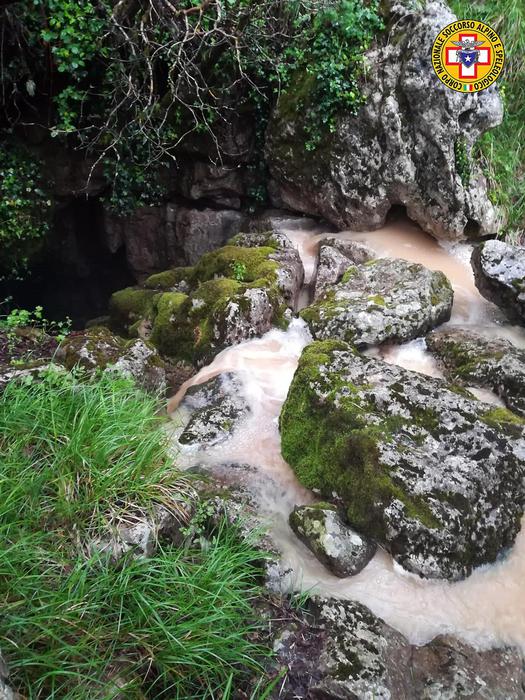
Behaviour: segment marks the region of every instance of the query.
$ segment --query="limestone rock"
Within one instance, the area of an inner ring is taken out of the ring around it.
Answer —
[[[374,345],[385,342],[405,342],[423,334],[450,318],[453,296],[451,285],[443,273],[429,270],[421,265],[398,259],[381,258],[360,264],[350,265],[339,282],[322,294],[313,304],[302,311],[301,316],[308,324],[315,339],[336,338],[352,342],[358,346]]]
[[[180,443],[186,445],[196,445],[200,447],[210,447],[223,441],[230,436],[237,423],[249,414],[249,407],[242,395],[242,387],[237,373],[229,372],[223,373],[201,385],[195,385],[189,388],[181,406],[183,410],[190,412],[191,416],[183,432],[179,438]]]
[[[66,337],[57,351],[57,359],[69,370],[78,365],[90,372],[101,370],[108,372],[115,372],[132,379],[142,388],[153,393],[164,393],[166,389],[166,366],[156,350],[152,345],[141,339],[135,339],[127,341],[112,333],[107,329],[99,327],[72,334]]]
[[[240,209],[242,200],[246,195],[249,182],[249,173],[247,169],[238,165],[218,164],[193,159],[182,163],[180,175],[175,177],[177,188],[180,194],[190,200],[210,200],[216,205],[233,209]]]
[[[14,692],[8,684],[9,670],[7,665],[4,659],[0,653],[0,700],[21,700],[20,695]]]
[[[458,700],[462,698],[493,700],[522,700],[524,673],[519,652],[509,648],[500,650],[478,651],[453,637],[441,636],[422,647],[410,645],[407,640],[364,606],[355,602],[314,597],[309,606],[310,619],[301,620],[281,630],[274,644],[278,662],[287,667],[288,672],[274,697],[283,700],[332,700],[369,700]]]
[[[267,130],[266,156],[273,182],[270,189],[274,206],[323,217],[341,229],[366,230],[382,226],[392,205],[405,205],[409,216],[437,238],[455,240],[494,233],[498,226],[495,210],[487,196],[486,181],[471,155],[472,146],[483,132],[499,124],[504,113],[497,88],[492,87],[475,94],[459,94],[440,83],[431,66],[431,48],[439,31],[456,18],[443,0],[432,0],[422,6],[407,8],[406,3],[392,2],[382,3],[389,9],[387,39],[379,38],[379,45],[366,53],[366,78],[360,87],[366,101],[357,114],[343,113],[338,117],[334,133],[327,130],[314,152],[306,150],[305,121],[308,117],[312,78],[310,73],[295,76],[291,87],[281,95]],[[464,153],[469,163],[466,169],[462,158],[456,157],[458,152]]]
[[[319,251],[319,258],[314,290],[314,300],[318,299],[334,285],[339,282],[344,274],[348,269],[356,264],[363,264],[377,257],[374,252],[366,246],[358,242],[352,241],[343,241],[333,238],[329,238],[322,241]]]
[[[384,546],[403,567],[425,577],[455,579],[465,577],[477,566],[494,561],[499,554],[512,545],[519,530],[524,507],[525,421],[506,409],[492,407],[440,380],[360,355],[348,345],[339,341],[322,341],[308,346],[303,353],[280,417],[283,455],[305,487],[319,491],[322,497],[342,503],[349,524]]]
[[[185,208],[181,207],[177,212],[176,221],[176,233],[177,243],[184,255],[185,262],[190,265],[195,265],[201,256],[222,246],[233,236],[241,230],[244,218],[240,212],[232,210],[218,210],[206,208],[202,210]]]
[[[476,285],[483,296],[501,308],[513,322],[525,324],[525,246],[514,246],[499,240],[490,240],[474,249],[472,256],[472,263]]]
[[[525,351],[517,348],[507,340],[499,338],[487,338],[473,331],[459,328],[450,328],[435,331],[427,336],[426,341],[428,349],[438,357],[451,381],[487,388],[501,397],[507,407],[519,415],[525,418]]]
[[[233,238],[228,245],[203,256],[195,266],[164,271],[147,279],[142,288],[128,288],[113,294],[110,303],[111,326],[129,335],[138,335],[149,339],[163,356],[197,366],[207,363],[225,347],[263,334],[273,326],[287,326],[302,280],[302,266],[297,252],[283,235],[251,235]]]
[[[376,551],[376,545],[360,535],[345,524],[338,514],[336,508],[327,504],[316,504],[318,505],[296,507],[290,515],[290,525],[295,533],[327,568],[337,576],[342,577],[352,576],[360,572],[368,563]]]

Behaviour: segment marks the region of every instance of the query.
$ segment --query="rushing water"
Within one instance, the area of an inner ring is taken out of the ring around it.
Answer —
[[[424,643],[441,633],[452,633],[479,647],[515,644],[525,649],[525,526],[505,558],[493,565],[479,568],[466,581],[453,582],[425,580],[406,572],[381,549],[359,575],[343,579],[332,576],[294,535],[287,524],[288,516],[295,505],[312,502],[314,496],[298,483],[292,471],[281,457],[278,418],[302,350],[312,339],[302,321],[294,320],[287,331],[272,330],[263,337],[227,349],[186,384],[169,403],[175,422],[183,420],[177,408],[188,386],[201,383],[224,371],[239,371],[251,412],[227,442],[201,452],[185,448],[178,455],[184,466],[205,465],[218,471],[222,477],[244,485],[253,495],[283,556],[284,564],[293,569],[295,589],[310,590],[335,597],[359,600],[415,643]],[[522,329],[506,325],[494,306],[480,297],[475,287],[469,262],[470,246],[462,244],[444,249],[410,221],[399,221],[375,232],[326,234],[313,231],[287,231],[299,251],[305,267],[307,285],[313,281],[319,243],[326,236],[363,241],[381,255],[405,258],[445,272],[455,288],[455,300],[450,324],[470,327],[487,335],[507,338],[520,347],[525,347],[525,333]],[[403,345],[375,348],[368,351],[387,361],[431,376],[440,376],[439,368],[427,351],[422,338]],[[477,390],[478,399],[493,402],[500,401],[490,392]]]

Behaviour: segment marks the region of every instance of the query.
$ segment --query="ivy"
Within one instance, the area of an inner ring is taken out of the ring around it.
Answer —
[[[0,149],[0,243],[2,250],[0,269],[0,276],[16,277],[22,275],[26,269],[30,255],[38,247],[38,243],[48,231],[51,213],[52,202],[44,191],[39,162],[31,154],[20,148],[1,144]]]

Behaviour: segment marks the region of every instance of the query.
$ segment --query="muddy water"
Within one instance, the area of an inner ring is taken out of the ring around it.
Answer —
[[[525,527],[508,555],[493,566],[479,568],[465,581],[454,583],[424,580],[402,570],[387,553],[380,550],[366,568],[357,576],[345,579],[334,578],[294,536],[286,522],[293,505],[311,502],[314,497],[298,483],[292,471],[281,457],[278,427],[278,416],[302,350],[311,339],[303,323],[296,319],[286,331],[272,330],[262,338],[227,349],[182,388],[169,405],[176,426],[185,420],[177,407],[189,385],[201,383],[221,372],[231,370],[242,372],[244,392],[251,408],[251,414],[225,444],[200,452],[185,448],[177,456],[183,466],[206,465],[233,482],[244,484],[253,495],[283,555],[285,564],[294,570],[294,588],[361,601],[415,643],[424,643],[441,633],[452,633],[479,647],[518,643],[525,651]],[[381,255],[402,257],[445,272],[455,288],[455,302],[451,323],[472,326],[487,334],[507,337],[519,346],[525,346],[524,330],[506,326],[495,308],[483,300],[476,291],[468,262],[470,251],[469,246],[457,246],[452,251],[442,248],[410,222],[399,222],[374,233],[339,233],[338,237],[364,241]],[[370,350],[387,361],[430,375],[439,376],[439,369],[426,350],[423,339],[419,339],[403,345]],[[308,284],[314,278],[317,249],[323,233],[294,231],[289,233],[305,264]],[[489,392],[480,392],[479,399],[495,401]]]

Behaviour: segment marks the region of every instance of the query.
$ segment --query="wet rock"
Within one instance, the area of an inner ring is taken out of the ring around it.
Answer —
[[[168,270],[148,278],[142,288],[128,288],[113,294],[110,303],[111,325],[122,332],[148,338],[164,357],[198,366],[208,363],[223,348],[263,334],[273,326],[283,327],[288,324],[302,278],[302,267],[297,253],[283,235],[266,235],[259,237],[236,237],[227,245],[203,256],[195,266]]]
[[[271,232],[275,233],[298,230],[312,230],[319,229],[320,222],[316,219],[295,214],[287,211],[276,209],[269,209],[256,216],[251,218],[248,227],[251,232]],[[334,227],[324,222],[327,231],[333,231]]]
[[[475,567],[492,561],[515,541],[524,507],[525,421],[506,409],[491,407],[443,381],[360,355],[347,344],[339,341],[315,342],[304,350],[280,417],[283,456],[305,486],[343,505],[347,521],[360,532],[383,545],[404,568],[426,577],[456,579],[467,576]]]
[[[450,318],[453,296],[451,285],[443,273],[429,270],[421,265],[398,259],[383,258],[348,266],[340,281],[325,292],[310,306],[303,310],[300,315],[308,324],[315,339],[337,338],[351,342],[359,346],[374,345],[386,342],[405,342],[423,334]]]
[[[311,506],[297,506],[290,515],[290,526],[299,538],[331,572],[340,577],[352,576],[360,572],[368,563],[376,551],[376,545],[357,533],[345,524],[338,514],[336,508],[327,504],[319,504]]]
[[[176,219],[176,236],[178,245],[183,252],[186,263],[190,265],[196,264],[201,256],[222,246],[233,236],[241,230],[245,218],[240,212],[232,210],[218,210],[206,208],[202,210],[185,208],[181,207],[177,212]],[[166,267],[165,263],[161,268]]]
[[[390,700],[438,700],[466,698],[485,698],[489,700],[517,700],[523,698],[522,684],[524,677],[520,654],[512,649],[478,651],[460,641],[450,637],[438,637],[423,647],[411,646],[407,640],[364,606],[355,602],[321,598],[313,598],[309,605],[310,618],[303,618],[281,630],[274,646],[278,661],[289,669],[277,696],[283,700],[375,699]]]
[[[180,247],[176,234],[176,226],[177,206],[171,202],[164,205],[153,207],[140,207],[130,215],[126,217],[120,217],[107,210],[104,211],[104,237],[106,246],[113,254],[123,246],[125,252],[126,260],[129,268],[138,281],[158,270],[164,269],[171,264],[177,264],[183,260],[183,252]]]
[[[309,72],[294,76],[292,87],[282,93],[267,130],[266,156],[273,182],[270,189],[274,205],[315,216],[322,216],[340,229],[368,230],[382,226],[392,205],[405,205],[409,216],[437,238],[454,240],[494,233],[497,229],[496,213],[488,198],[486,182],[471,153],[472,146],[482,133],[500,123],[503,115],[502,103],[495,87],[470,95],[455,92],[440,82],[431,67],[431,47],[441,29],[456,19],[444,1],[434,0],[420,8],[399,2],[382,3],[387,11],[388,39],[366,53],[366,80],[361,88],[366,101],[355,116],[348,111],[338,115],[334,129],[327,129],[313,153],[304,147],[309,137],[305,130],[310,100],[317,99],[311,88],[316,85]]]
[[[202,447],[211,447],[227,439],[232,433],[239,421],[246,417],[250,411],[249,407],[243,396],[242,385],[238,373],[227,372],[219,375],[203,384],[193,386],[188,389],[181,407],[183,411],[191,411],[191,416],[183,432],[179,438],[180,443],[186,445],[196,445]]]
[[[90,372],[101,370],[108,372],[116,372],[135,381],[137,385],[150,392],[157,394],[166,392],[166,365],[152,345],[141,339],[135,339],[127,341],[112,333],[108,329],[97,327],[82,332],[71,334],[61,344],[55,357],[70,371],[74,366],[79,366]]]
[[[490,240],[474,249],[472,256],[472,263],[476,285],[481,294],[501,308],[513,322],[525,324],[525,246],[514,246],[499,240]]]
[[[525,417],[525,351],[517,348],[507,340],[499,338],[488,338],[469,330],[457,328],[451,328],[435,331],[426,337],[427,348],[440,360],[449,379],[467,386],[471,385],[489,389],[502,398],[506,406],[519,415]]]
[[[321,242],[319,253],[319,258],[315,283],[314,294],[314,301],[319,298],[333,286],[340,281],[344,274],[348,269],[356,264],[363,264],[377,257],[374,252],[366,246],[358,242],[352,241],[343,241],[333,238],[329,238]]]
[[[180,194],[191,200],[210,200],[217,205],[233,209],[240,209],[242,200],[246,196],[250,178],[248,169],[237,165],[217,164],[196,160],[183,163],[181,173],[176,179],[177,188]]]

